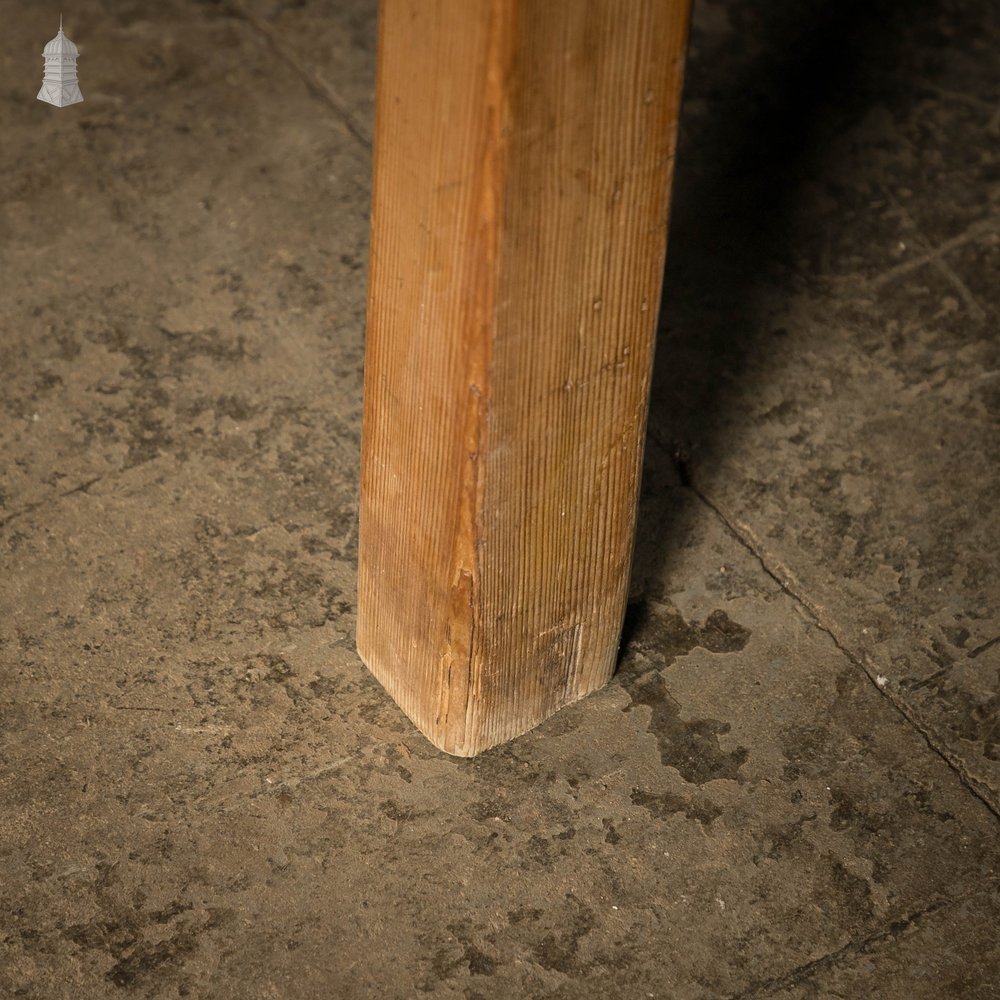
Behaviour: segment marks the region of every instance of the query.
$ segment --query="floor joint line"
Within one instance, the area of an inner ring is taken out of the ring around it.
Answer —
[[[1000,822],[1000,803],[994,801],[993,791],[968,771],[960,759],[936,739],[931,729],[922,722],[913,708],[903,699],[896,697],[879,681],[879,671],[868,664],[864,654],[858,655],[846,645],[834,628],[826,623],[815,606],[795,588],[789,571],[785,574],[771,566],[762,549],[748,528],[738,525],[729,519],[718,505],[690,481],[686,487],[718,517],[731,535],[754,556],[766,574],[790,597],[807,612],[816,627],[828,635],[836,647],[847,659],[864,672],[876,689],[924,739],[930,749],[946,763],[970,794],[979,799],[995,818]]]

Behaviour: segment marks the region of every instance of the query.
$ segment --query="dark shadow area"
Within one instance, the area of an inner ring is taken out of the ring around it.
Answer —
[[[675,534],[670,530],[680,499],[678,488],[697,486],[699,472],[731,447],[726,415],[733,399],[752,393],[757,374],[748,370],[748,359],[781,354],[786,331],[769,323],[768,309],[821,269],[815,248],[822,240],[801,212],[804,188],[828,167],[828,154],[838,137],[877,103],[894,107],[917,98],[925,67],[910,59],[907,47],[942,6],[940,0],[897,2],[822,0],[806,3],[735,0],[711,6],[711,17],[696,9],[691,39],[674,182],[668,254],[653,379],[630,606],[621,639],[624,652],[647,613],[642,603],[649,579],[669,577]],[[827,190],[836,198],[836,188],[827,180]]]

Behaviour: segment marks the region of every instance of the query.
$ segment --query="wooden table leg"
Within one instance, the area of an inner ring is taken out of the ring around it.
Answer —
[[[526,731],[563,706],[607,683],[614,670],[628,586],[689,8],[687,0],[382,0],[379,24],[375,153],[362,457],[358,650],[368,667],[432,743],[450,753],[468,757]]]

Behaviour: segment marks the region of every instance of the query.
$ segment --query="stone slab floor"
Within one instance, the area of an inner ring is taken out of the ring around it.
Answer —
[[[992,1],[699,0],[695,13],[634,581],[619,673],[611,685],[513,743],[466,762],[434,752],[368,676],[353,651],[358,463],[375,18],[370,0],[162,0],[158,3],[79,1],[63,12],[78,48],[84,104],[60,110],[34,100],[59,6],[1,0],[0,14],[0,996],[33,998],[592,998],[998,998],[1000,478],[1000,8]]]

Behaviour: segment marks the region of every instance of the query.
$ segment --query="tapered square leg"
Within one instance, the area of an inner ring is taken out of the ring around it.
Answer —
[[[530,729],[556,710],[607,683],[614,669],[628,587],[689,9],[687,0],[382,0],[379,26],[376,129],[362,455],[358,650],[369,668],[432,743],[452,754],[472,755]]]

